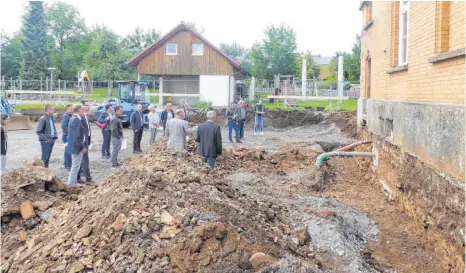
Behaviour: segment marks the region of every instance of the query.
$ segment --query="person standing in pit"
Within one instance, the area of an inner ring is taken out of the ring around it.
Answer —
[[[144,125],[144,120],[142,110],[143,108],[141,104],[137,104],[137,111],[132,114],[130,122],[134,133],[133,142],[133,153],[138,154],[142,152],[141,146],[141,142],[144,129],[143,127]]]
[[[226,111],[226,115],[228,120],[227,126],[228,124],[229,141],[232,142],[233,142],[232,135],[233,128],[235,132],[235,138],[237,143],[242,143],[239,138],[238,127],[238,125],[236,119],[235,108],[235,104],[233,103],[231,103],[230,108],[229,107]]]
[[[1,117],[1,155],[0,159],[1,173],[2,175],[5,171],[6,167],[7,145],[7,130],[6,126],[8,115],[4,114],[2,114]]]
[[[82,120],[85,115],[85,111],[84,106],[80,105],[73,105],[73,112],[74,114],[70,120],[69,124],[68,135],[68,145],[67,149],[69,149],[72,156],[72,163],[70,172],[68,180],[68,185],[72,186],[76,186],[78,178],[78,174],[80,169],[84,154],[87,152],[86,143],[86,134],[83,121]]]
[[[244,125],[246,120],[247,114],[245,103],[242,99],[241,101],[239,101],[238,105],[235,110],[235,112],[239,135],[240,139],[244,139]]]
[[[44,115],[40,117],[37,123],[36,132],[38,136],[40,141],[42,154],[41,159],[44,163],[45,167],[48,168],[49,166],[49,162],[55,142],[57,138],[57,133],[55,125],[53,120],[54,106],[46,104],[45,107],[45,111]]]
[[[68,170],[72,169],[71,168],[71,154],[68,149],[66,149],[68,141],[68,134],[69,122],[73,114],[72,104],[68,104],[70,105],[66,105],[64,114],[63,114],[61,123],[62,131],[62,140],[65,146],[64,153],[64,168]]]
[[[155,143],[157,133],[157,129],[160,124],[160,120],[159,115],[156,111],[156,109],[155,105],[151,104],[149,107],[150,113],[149,111],[148,117],[149,121],[150,137],[149,143],[151,146],[154,142]]]
[[[112,112],[113,108],[111,104],[108,104],[105,106],[106,112],[102,112],[98,119],[98,123],[104,124],[105,122],[105,127],[102,129],[103,141],[101,153],[102,153],[102,158],[110,159],[111,155],[110,151],[111,135],[111,131],[110,120],[111,120],[113,116]]]
[[[173,110],[171,110],[172,105],[171,103],[167,103],[166,105],[166,109],[161,113],[161,120],[164,132],[164,136],[166,133],[166,129],[167,121],[170,120],[175,117],[175,114]]]
[[[117,105],[116,107],[115,105],[115,115],[111,120],[111,132],[112,140],[111,140],[113,148],[111,157],[112,169],[118,169],[120,168],[120,164],[118,162],[118,155],[121,148],[122,143],[123,139],[123,126],[122,122],[121,117],[123,113],[123,110],[121,106]]]
[[[260,132],[260,134],[263,135],[263,116],[265,113],[265,108],[262,103],[262,100],[259,100],[254,109],[255,115],[254,134],[255,136],[259,130]]]
[[[215,124],[216,118],[216,111],[209,111],[207,114],[208,121],[204,124],[200,125],[197,131],[197,135],[196,142],[200,143],[199,149],[200,153],[206,160],[210,168],[213,169],[217,158],[222,155],[222,146],[221,127]]]

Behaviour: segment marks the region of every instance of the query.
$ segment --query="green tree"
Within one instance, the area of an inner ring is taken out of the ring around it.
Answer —
[[[240,66],[245,70],[249,72],[251,72],[251,66],[250,53],[248,49],[244,47],[237,43],[228,44],[224,43],[220,43],[220,50],[230,57],[240,62]]]
[[[307,79],[319,78],[320,72],[320,67],[315,63],[311,53],[310,51],[305,52],[307,53],[303,53],[299,54],[299,56],[296,60],[296,77],[301,78],[302,74],[302,71],[303,59],[306,59],[307,73],[306,78],[307,76]]]
[[[182,22],[184,23],[197,32],[198,34],[203,35],[205,31],[205,29],[202,25],[198,27],[195,22]]]
[[[53,66],[57,68],[56,75],[62,79],[74,79],[79,71],[83,69],[83,64],[84,52],[88,50],[89,46],[89,39],[86,39],[86,35],[88,31],[83,18],[81,16],[77,8],[69,4],[61,2],[56,2],[49,7],[46,11],[48,25],[53,42],[53,49],[51,55]]]
[[[160,32],[150,28],[146,31],[140,27],[136,27],[134,31],[130,34],[125,37],[125,42],[130,51],[137,53],[148,47],[150,45],[160,37]]]
[[[90,34],[90,44],[88,52],[84,55],[84,66],[90,73],[94,80],[106,80],[129,79],[134,79],[136,76],[135,68],[127,66],[125,62],[131,57],[131,53],[123,41],[123,39],[105,26],[94,26]]]
[[[19,77],[21,66],[21,42],[22,36],[20,33],[13,36],[14,37],[9,37],[5,30],[0,33],[1,63],[1,69],[0,74],[6,78],[11,78],[11,77],[15,78]]]
[[[48,7],[46,15],[50,32],[60,50],[64,50],[66,43],[67,42],[74,39],[79,38],[86,34],[87,30],[84,20],[81,16],[77,8],[69,4],[61,2],[57,2]]]
[[[47,75],[47,68],[50,63],[50,54],[48,40],[46,23],[43,2],[37,1],[30,1],[28,9],[23,21],[22,31],[23,35],[22,44],[22,60],[20,74],[21,78],[31,80],[36,79],[36,80]]]
[[[266,79],[267,75],[267,62],[263,53],[262,46],[260,43],[256,43],[251,49],[250,53],[251,65],[251,70],[250,70],[252,75],[259,79]]]
[[[351,54],[345,52],[339,51],[341,52],[336,52],[332,59],[331,63],[324,68],[329,72],[329,77],[326,79],[335,81],[337,80],[338,66],[338,57],[343,55],[343,72],[344,80],[353,81],[360,81],[360,62],[361,42],[360,37],[358,34],[356,37],[356,42],[353,46]]]
[[[220,43],[220,50],[230,57],[241,62],[242,61],[247,57],[248,51],[246,48],[237,43],[228,44],[224,43]]]
[[[361,52],[361,42],[360,37],[358,34],[356,37],[356,43],[353,45],[351,54],[346,56],[345,55],[344,64],[344,69],[347,73],[347,76],[348,74],[347,80],[352,81],[359,81],[360,79],[360,68],[361,62],[360,58]]]
[[[276,74],[289,75],[294,75],[296,71],[296,62],[297,52],[296,35],[293,29],[283,24],[277,27],[273,25],[268,27],[265,32],[265,36],[260,46],[255,48],[251,55],[252,63],[252,72],[254,76],[258,77],[258,75],[254,75],[255,72],[260,72],[261,76],[270,79]],[[257,67],[259,65],[262,67]]]

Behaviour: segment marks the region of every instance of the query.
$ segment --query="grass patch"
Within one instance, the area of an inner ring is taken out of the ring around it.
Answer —
[[[263,103],[265,107],[269,110],[295,110],[293,109],[303,110],[307,107],[314,107],[312,108],[321,107],[328,107],[330,103],[329,101],[298,101],[298,107],[290,108],[283,108],[283,100],[279,100],[279,102],[270,103],[264,100]],[[341,111],[348,112],[355,111],[357,108],[357,99],[349,99],[347,100],[343,100],[340,106]],[[331,100],[333,110],[337,110],[337,100]]]
[[[31,104],[17,104],[14,109],[17,111],[28,110],[44,110],[44,108],[47,103],[35,103]],[[56,105],[54,106],[56,110],[64,110],[64,106],[60,105]]]

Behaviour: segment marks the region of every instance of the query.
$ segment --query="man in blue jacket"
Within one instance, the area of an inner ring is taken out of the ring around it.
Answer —
[[[49,166],[49,162],[53,147],[58,134],[53,120],[54,106],[46,104],[45,107],[45,111],[44,115],[40,117],[37,123],[36,132],[38,136],[41,147],[42,154],[41,158],[44,164],[47,169]]]
[[[85,114],[85,108],[81,105],[73,105],[73,115],[69,122],[68,137],[68,146],[67,148],[72,155],[72,164],[68,180],[68,184],[71,186],[76,186],[78,173],[80,169],[83,158],[83,154],[87,152],[86,145],[86,138],[85,129],[82,120]]]
[[[132,114],[130,118],[130,122],[134,133],[133,144],[133,153],[134,153],[138,154],[142,152],[141,147],[141,143],[143,132],[144,120],[142,110],[143,108],[141,104],[137,104],[137,111]]]
[[[72,116],[73,111],[71,103],[70,105],[66,105],[65,109],[65,113],[63,114],[61,123],[62,133],[62,140],[66,148],[68,141],[68,132],[69,122]],[[65,148],[64,155],[64,168],[70,171],[71,167],[71,153],[68,152],[68,149]]]

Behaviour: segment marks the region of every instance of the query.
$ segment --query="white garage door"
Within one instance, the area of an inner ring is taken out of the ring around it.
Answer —
[[[229,76],[222,76],[200,75],[200,99],[204,101],[212,101],[214,107],[223,107],[228,106],[229,102]]]

